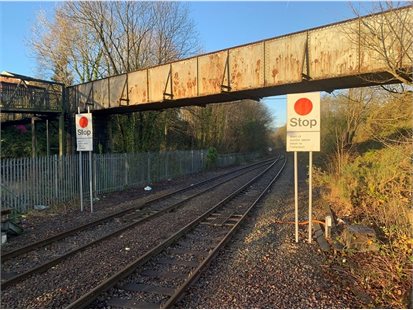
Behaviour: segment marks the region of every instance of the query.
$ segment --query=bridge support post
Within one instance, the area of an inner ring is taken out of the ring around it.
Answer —
[[[46,155],[49,156],[50,154],[50,149],[49,132],[49,119],[46,119]]]
[[[101,145],[101,151],[104,153],[111,153],[113,150],[112,124],[112,122],[110,115],[100,115],[98,114],[93,116],[94,118],[94,122],[95,144],[97,145]]]
[[[32,117],[31,120],[31,125],[32,143],[32,158],[35,158],[36,154],[36,134],[35,121],[35,117]]]

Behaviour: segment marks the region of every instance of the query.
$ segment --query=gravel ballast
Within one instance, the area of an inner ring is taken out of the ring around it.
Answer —
[[[103,280],[136,258],[155,245],[159,243],[175,230],[185,225],[195,217],[201,214],[213,204],[223,198],[224,194],[237,188],[259,172],[255,171],[242,176],[236,180],[221,186],[209,193],[208,199],[200,196],[190,201],[187,207],[164,215],[127,232],[114,239],[104,241],[98,245],[75,255],[69,259],[53,267],[40,275],[35,275],[24,281],[2,292],[2,306],[8,308],[60,308],[66,306]]]
[[[184,298],[174,307],[179,308],[359,308],[364,306],[339,279],[331,271],[327,270],[323,263],[325,258],[316,242],[309,244],[307,240],[307,226],[300,226],[300,242],[296,245],[294,234],[294,225],[277,223],[277,221],[294,221],[294,199],[293,166],[291,157],[285,171],[274,185],[271,192],[229,244],[225,247],[200,278],[188,291]],[[307,201],[304,193],[300,198],[300,220],[307,220]],[[307,187],[303,179],[300,183],[300,192],[307,193]]]
[[[10,238],[8,242],[1,247],[2,253],[8,252],[25,245],[48,237],[79,225],[85,224],[92,221],[110,214],[116,211],[120,211],[138,202],[142,204],[146,201],[153,198],[173,191],[179,188],[205,180],[227,172],[233,171],[240,167],[230,167],[211,171],[184,176],[171,180],[167,180],[150,185],[153,189],[150,191],[145,191],[144,186],[136,187],[132,187],[126,190],[118,192],[99,194],[99,200],[94,202],[94,213],[89,213],[89,204],[85,200],[85,212],[80,212],[79,202],[75,202],[41,211],[30,211],[29,216],[20,223],[24,229],[24,233],[19,236]]]

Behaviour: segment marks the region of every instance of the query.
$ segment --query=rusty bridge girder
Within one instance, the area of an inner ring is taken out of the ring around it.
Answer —
[[[355,19],[269,39],[189,58],[158,66],[106,78],[73,86],[68,88],[70,110],[74,111],[79,107],[84,110],[87,104],[96,112],[116,113],[158,109],[190,105],[204,105],[210,103],[231,101],[246,98],[256,99],[267,96],[310,91],[322,91],[397,82],[388,71],[387,66],[378,53],[362,44],[362,39],[367,30],[364,25],[364,21],[373,21],[387,13],[380,13],[359,19]],[[399,57],[401,68],[411,70],[412,49],[406,54],[401,54],[401,46],[392,46],[391,52],[395,58]],[[412,23],[412,6],[401,9],[406,14],[408,22]]]

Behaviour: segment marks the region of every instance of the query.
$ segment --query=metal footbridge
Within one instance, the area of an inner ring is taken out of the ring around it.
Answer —
[[[87,104],[96,112],[116,113],[158,109],[191,105],[203,105],[216,102],[224,102],[247,98],[256,99],[263,97],[292,93],[330,90],[400,82],[389,71],[389,67],[393,67],[396,71],[411,73],[413,54],[411,35],[403,37],[392,28],[394,24],[385,22],[393,18],[394,11],[389,11],[290,34],[185,59],[162,65],[135,71],[69,87],[70,110],[74,111],[79,107],[85,109]],[[371,27],[380,27],[386,38],[386,42],[377,41],[377,45],[388,44],[387,53],[384,58],[380,51],[371,48],[371,42],[366,42],[366,37],[370,35]],[[405,19],[404,25],[412,25],[413,17],[413,8],[410,6],[397,10],[397,16]],[[406,74],[406,78],[411,80],[411,74]]]

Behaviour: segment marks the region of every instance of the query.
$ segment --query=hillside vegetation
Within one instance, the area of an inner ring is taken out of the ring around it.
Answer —
[[[353,263],[350,269],[359,285],[363,286],[371,296],[375,307],[406,308],[411,288],[412,264],[412,225],[413,221],[411,204],[412,194],[412,119],[413,113],[411,92],[392,93],[379,88],[364,88],[341,92],[333,96],[325,97],[322,101],[322,124],[321,139],[322,151],[318,154],[316,162],[318,167],[315,174],[315,185],[321,189],[323,199],[345,223],[359,223],[374,228],[377,234],[379,251],[372,253],[352,253],[348,251],[342,255],[351,255]]]

